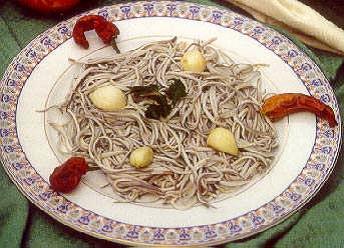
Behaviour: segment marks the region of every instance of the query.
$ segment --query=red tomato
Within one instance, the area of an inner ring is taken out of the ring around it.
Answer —
[[[80,2],[80,0],[19,0],[21,4],[34,10],[43,13],[62,12],[70,9]]]

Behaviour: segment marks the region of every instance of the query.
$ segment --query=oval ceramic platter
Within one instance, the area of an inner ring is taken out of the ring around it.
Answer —
[[[56,136],[46,125],[48,115],[37,111],[61,100],[67,93],[73,78],[79,69],[70,63],[69,58],[79,59],[113,53],[110,47],[104,47],[93,31],[87,33],[90,44],[88,51],[78,47],[71,38],[71,31],[78,16],[61,23],[41,34],[22,50],[9,66],[1,82],[0,140],[3,166],[10,177],[24,195],[34,204],[60,222],[77,230],[99,238],[132,245],[203,246],[223,243],[249,236],[262,231],[279,223],[301,207],[314,196],[329,176],[335,164],[341,141],[341,123],[337,102],[331,87],[318,66],[287,38],[273,30],[259,23],[228,10],[182,2],[157,1],[153,2],[140,2],[109,6],[93,10],[88,13],[101,15],[117,24],[122,33],[117,39],[119,48],[125,51],[154,40],[168,39],[175,36],[188,41],[217,37],[213,45],[223,50],[237,62],[267,64],[262,70],[263,85],[267,92],[298,92],[314,96],[333,108],[339,125],[331,129],[326,122],[309,113],[298,113],[275,123],[280,141],[280,146],[270,172],[235,195],[216,201],[213,209],[198,205],[185,211],[150,205],[123,203],[114,203],[114,194],[101,188],[99,183],[105,180],[100,172],[91,172],[86,175],[76,190],[69,194],[58,194],[49,188],[48,178],[53,169],[64,160],[55,153]]]

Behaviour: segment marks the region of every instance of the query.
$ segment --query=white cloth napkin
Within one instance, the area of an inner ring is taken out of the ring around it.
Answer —
[[[338,27],[333,23],[326,19],[312,8],[296,0],[226,0],[250,13],[253,17],[262,22],[279,26],[285,29],[310,46],[339,54],[344,55],[344,30]]]

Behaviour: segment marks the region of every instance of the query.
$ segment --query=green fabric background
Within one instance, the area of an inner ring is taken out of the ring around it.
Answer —
[[[218,247],[344,247],[344,186],[343,182],[344,170],[343,151],[341,151],[337,164],[330,178],[321,190],[306,206],[282,223],[262,233],[246,239]],[[106,241],[96,239],[84,234],[79,233],[57,222],[27,201],[25,197],[20,194],[16,187],[10,180],[0,165],[0,247],[39,247],[60,248],[113,247],[123,247]],[[31,40],[37,35],[60,21],[70,17],[77,13],[106,4],[117,3],[123,1],[99,0],[90,1],[85,0],[74,10],[67,14],[54,16],[40,16],[18,6],[17,1],[9,0],[0,0],[0,75],[2,75],[13,57]],[[344,73],[343,58],[316,50],[308,48],[292,37],[286,34],[320,66],[330,81],[335,90],[343,114],[344,108]],[[344,29],[344,1],[326,0],[312,1],[308,0],[301,1],[308,4]],[[223,1],[196,0],[195,2],[227,7],[239,12],[244,13],[235,7]]]

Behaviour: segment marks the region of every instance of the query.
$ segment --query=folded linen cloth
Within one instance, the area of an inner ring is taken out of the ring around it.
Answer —
[[[312,8],[296,0],[254,0],[256,1],[248,0],[226,0],[241,8],[250,14],[256,19],[265,23],[281,27],[289,32],[308,45],[312,47],[342,55],[344,55],[344,30],[338,27],[333,23],[325,18]]]

